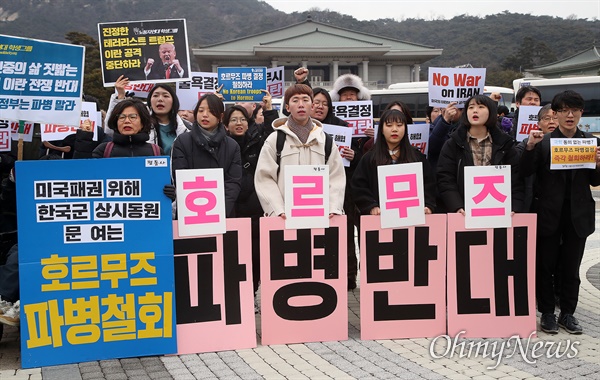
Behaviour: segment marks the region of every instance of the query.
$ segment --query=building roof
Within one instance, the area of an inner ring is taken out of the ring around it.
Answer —
[[[596,67],[600,68],[600,54],[598,47],[594,46],[591,48],[580,52],[574,55],[558,61],[549,64],[537,66],[531,69],[525,70],[528,72],[538,74],[547,74],[568,71],[587,69]]]
[[[193,54],[197,57],[205,58],[231,56],[241,57],[262,56],[276,56],[305,55],[309,57],[326,56],[346,56],[350,55],[381,56],[391,59],[409,59],[423,62],[441,55],[443,49],[437,49],[427,46],[350,30],[325,24],[308,19],[308,20],[279,29],[266,32],[225,42],[194,49]]]

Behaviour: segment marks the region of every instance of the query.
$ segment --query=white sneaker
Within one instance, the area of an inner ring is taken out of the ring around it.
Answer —
[[[12,326],[20,326],[20,301],[17,301],[12,307],[0,315],[0,323]]]
[[[2,299],[0,298],[0,314],[3,314],[13,307],[13,305],[12,303]]]

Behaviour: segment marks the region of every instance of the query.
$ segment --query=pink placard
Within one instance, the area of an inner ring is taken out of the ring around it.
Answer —
[[[227,231],[225,235],[179,237],[177,221],[173,222],[175,269],[177,332],[178,354],[199,353],[257,347],[253,295],[251,241],[251,223],[249,218],[239,219],[227,219]]]
[[[462,331],[461,337],[480,338],[507,338],[515,335],[526,338],[536,331],[535,289],[535,260],[536,214],[514,214],[511,228],[465,229],[465,217],[460,214],[448,214],[448,274],[448,335],[455,336]]]
[[[278,217],[260,218],[261,247],[261,298],[262,344],[285,344],[324,341],[348,340],[347,279],[346,234],[346,216],[334,216],[330,221],[330,227],[326,229],[312,229],[284,230],[284,219]]]
[[[432,337],[446,334],[446,236],[442,232],[446,227],[446,215],[426,215],[426,225],[381,229],[380,218],[376,216],[361,216],[361,237],[360,258],[361,262],[360,303],[361,339],[386,339]]]

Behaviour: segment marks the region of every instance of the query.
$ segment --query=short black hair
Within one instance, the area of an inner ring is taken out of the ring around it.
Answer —
[[[147,107],[142,101],[134,98],[126,98],[115,105],[111,113],[107,123],[110,129],[111,129],[118,133],[118,118],[126,108],[131,107],[135,108],[140,118],[142,129],[139,131],[142,132],[149,133],[151,129],[152,125],[152,119]]]
[[[516,103],[520,103],[527,93],[532,92],[536,94],[537,94],[540,99],[542,98],[540,90],[535,87],[531,86],[523,86],[517,91],[516,98]]]
[[[467,100],[464,104],[464,109],[461,115],[460,123],[470,128],[471,126],[468,119],[468,114],[467,110],[470,102],[474,100],[476,104],[482,104],[487,108],[489,113],[488,118],[485,124],[488,130],[496,127],[497,119],[497,105],[495,101],[489,97],[485,95],[474,95]]]
[[[202,101],[206,100],[207,102],[208,108],[211,114],[219,119],[219,124],[221,121],[221,119],[224,113],[225,109],[223,102],[219,97],[212,93],[207,93],[200,98],[197,103],[193,110],[194,114],[194,118],[196,121],[198,110]]]
[[[562,92],[555,95],[551,103],[551,108],[556,112],[566,107],[567,108],[583,109],[585,104],[584,100],[580,94],[571,90],[567,90]]]
[[[226,110],[223,116],[223,125],[228,126],[230,118],[233,113],[233,112],[237,111],[241,112],[246,120],[249,120],[249,118],[247,110],[243,107],[239,105],[234,105],[232,106]]]

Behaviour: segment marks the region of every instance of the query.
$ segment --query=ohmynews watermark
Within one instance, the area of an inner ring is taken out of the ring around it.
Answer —
[[[565,341],[542,341],[532,342],[531,340],[536,331],[532,332],[527,339],[521,339],[517,334],[505,340],[499,341],[468,341],[464,340],[459,342],[460,336],[466,332],[461,330],[453,339],[448,335],[441,335],[434,338],[431,343],[429,349],[430,354],[433,359],[448,358],[458,357],[459,358],[490,358],[495,361],[495,365],[486,367],[488,370],[497,368],[505,357],[507,359],[519,354],[523,360],[529,364],[535,364],[539,358],[544,357],[550,359],[552,358],[559,359],[565,356],[570,359],[576,357],[579,351],[577,346],[581,344],[578,340],[572,342],[569,338]],[[442,353],[436,351],[436,344],[440,338],[446,340],[446,346]]]

